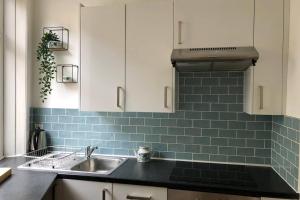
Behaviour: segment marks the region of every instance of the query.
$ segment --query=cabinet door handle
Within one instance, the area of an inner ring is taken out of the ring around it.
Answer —
[[[165,88],[164,86],[164,108],[168,108],[168,89],[170,89],[166,86]]]
[[[127,195],[126,199],[131,200],[150,200],[153,198],[151,196],[147,197],[135,196]]]
[[[178,44],[181,45],[182,43],[182,26],[183,22],[182,21],[178,21]]]
[[[120,101],[120,92],[122,88],[123,87],[117,87],[117,107],[120,108],[121,108]]]
[[[105,189],[102,190],[102,200],[106,200],[106,192],[109,192],[109,190],[105,188]]]
[[[264,87],[263,86],[259,86],[260,100],[260,102],[259,109],[262,110],[264,109]]]

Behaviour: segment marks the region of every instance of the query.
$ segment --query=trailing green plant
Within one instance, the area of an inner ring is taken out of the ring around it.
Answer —
[[[52,51],[49,49],[48,45],[50,41],[59,41],[59,40],[58,36],[54,33],[50,31],[43,34],[43,37],[42,37],[37,49],[37,60],[40,62],[39,71],[40,78],[39,76],[38,82],[40,86],[40,97],[43,103],[51,93],[52,91],[51,82],[55,77],[56,69],[56,65],[55,58]]]

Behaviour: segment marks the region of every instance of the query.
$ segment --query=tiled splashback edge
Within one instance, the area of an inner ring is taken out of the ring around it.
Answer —
[[[249,130],[241,129],[235,129],[219,128],[212,125],[216,121],[204,120],[192,120],[185,117],[185,112],[179,111],[173,114],[157,113],[117,113],[95,112],[84,112],[74,109],[64,109],[32,108],[32,127],[36,124],[41,124],[47,132],[49,145],[85,146],[90,145],[99,145],[98,153],[116,155],[134,155],[133,150],[142,145],[150,146],[155,152],[155,156],[160,158],[179,159],[202,161],[224,162],[237,163],[262,164],[270,164],[270,157],[271,117],[263,116],[252,116],[242,113],[236,114],[241,123],[249,128]],[[254,129],[257,125],[259,130]]]
[[[299,160],[299,156],[300,124],[300,120],[295,118],[283,116],[273,116],[273,123],[271,143],[271,164],[278,174],[279,174],[296,190],[298,190]]]

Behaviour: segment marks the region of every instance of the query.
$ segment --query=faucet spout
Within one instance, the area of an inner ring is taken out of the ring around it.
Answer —
[[[95,152],[93,151],[99,148],[97,146],[91,147],[92,146],[87,146],[85,150],[85,156],[86,158],[90,158],[92,153]]]

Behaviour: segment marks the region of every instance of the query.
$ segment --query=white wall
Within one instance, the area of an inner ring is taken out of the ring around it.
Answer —
[[[33,41],[33,59],[32,70],[33,74],[32,81],[32,106],[37,107],[46,107],[69,108],[78,108],[79,102],[79,84],[64,84],[56,83],[56,80],[53,80],[52,85],[53,91],[44,105],[39,97],[39,92],[38,77],[39,79],[38,69],[39,65],[36,60],[36,49],[37,47],[43,32],[43,27],[52,26],[63,26],[69,29],[70,33],[69,51],[61,52],[55,52],[56,60],[57,64],[74,64],[79,65],[80,59],[80,52],[79,48],[80,42],[79,38],[80,28],[79,18],[80,9],[80,5],[77,1],[71,0],[33,0],[33,27],[32,31]]]
[[[55,52],[57,64],[73,64],[80,65],[80,4],[87,6],[94,6],[120,2],[124,2],[137,1],[135,0],[33,0],[33,30],[32,34],[33,38],[33,54],[32,75],[33,73],[32,82],[32,98],[31,102],[33,107],[65,108],[79,108],[79,84],[66,84],[56,83],[56,80],[53,80],[52,85],[53,91],[46,102],[42,103],[39,97],[38,72],[38,67],[39,65],[36,61],[36,48],[42,35],[43,27],[48,26],[64,26],[70,30],[70,36],[69,51],[63,52]]]
[[[294,117],[300,118],[300,55],[300,17],[300,0],[291,0],[290,5],[290,18],[289,53],[288,63],[287,82],[287,96],[286,111],[286,115]]]

